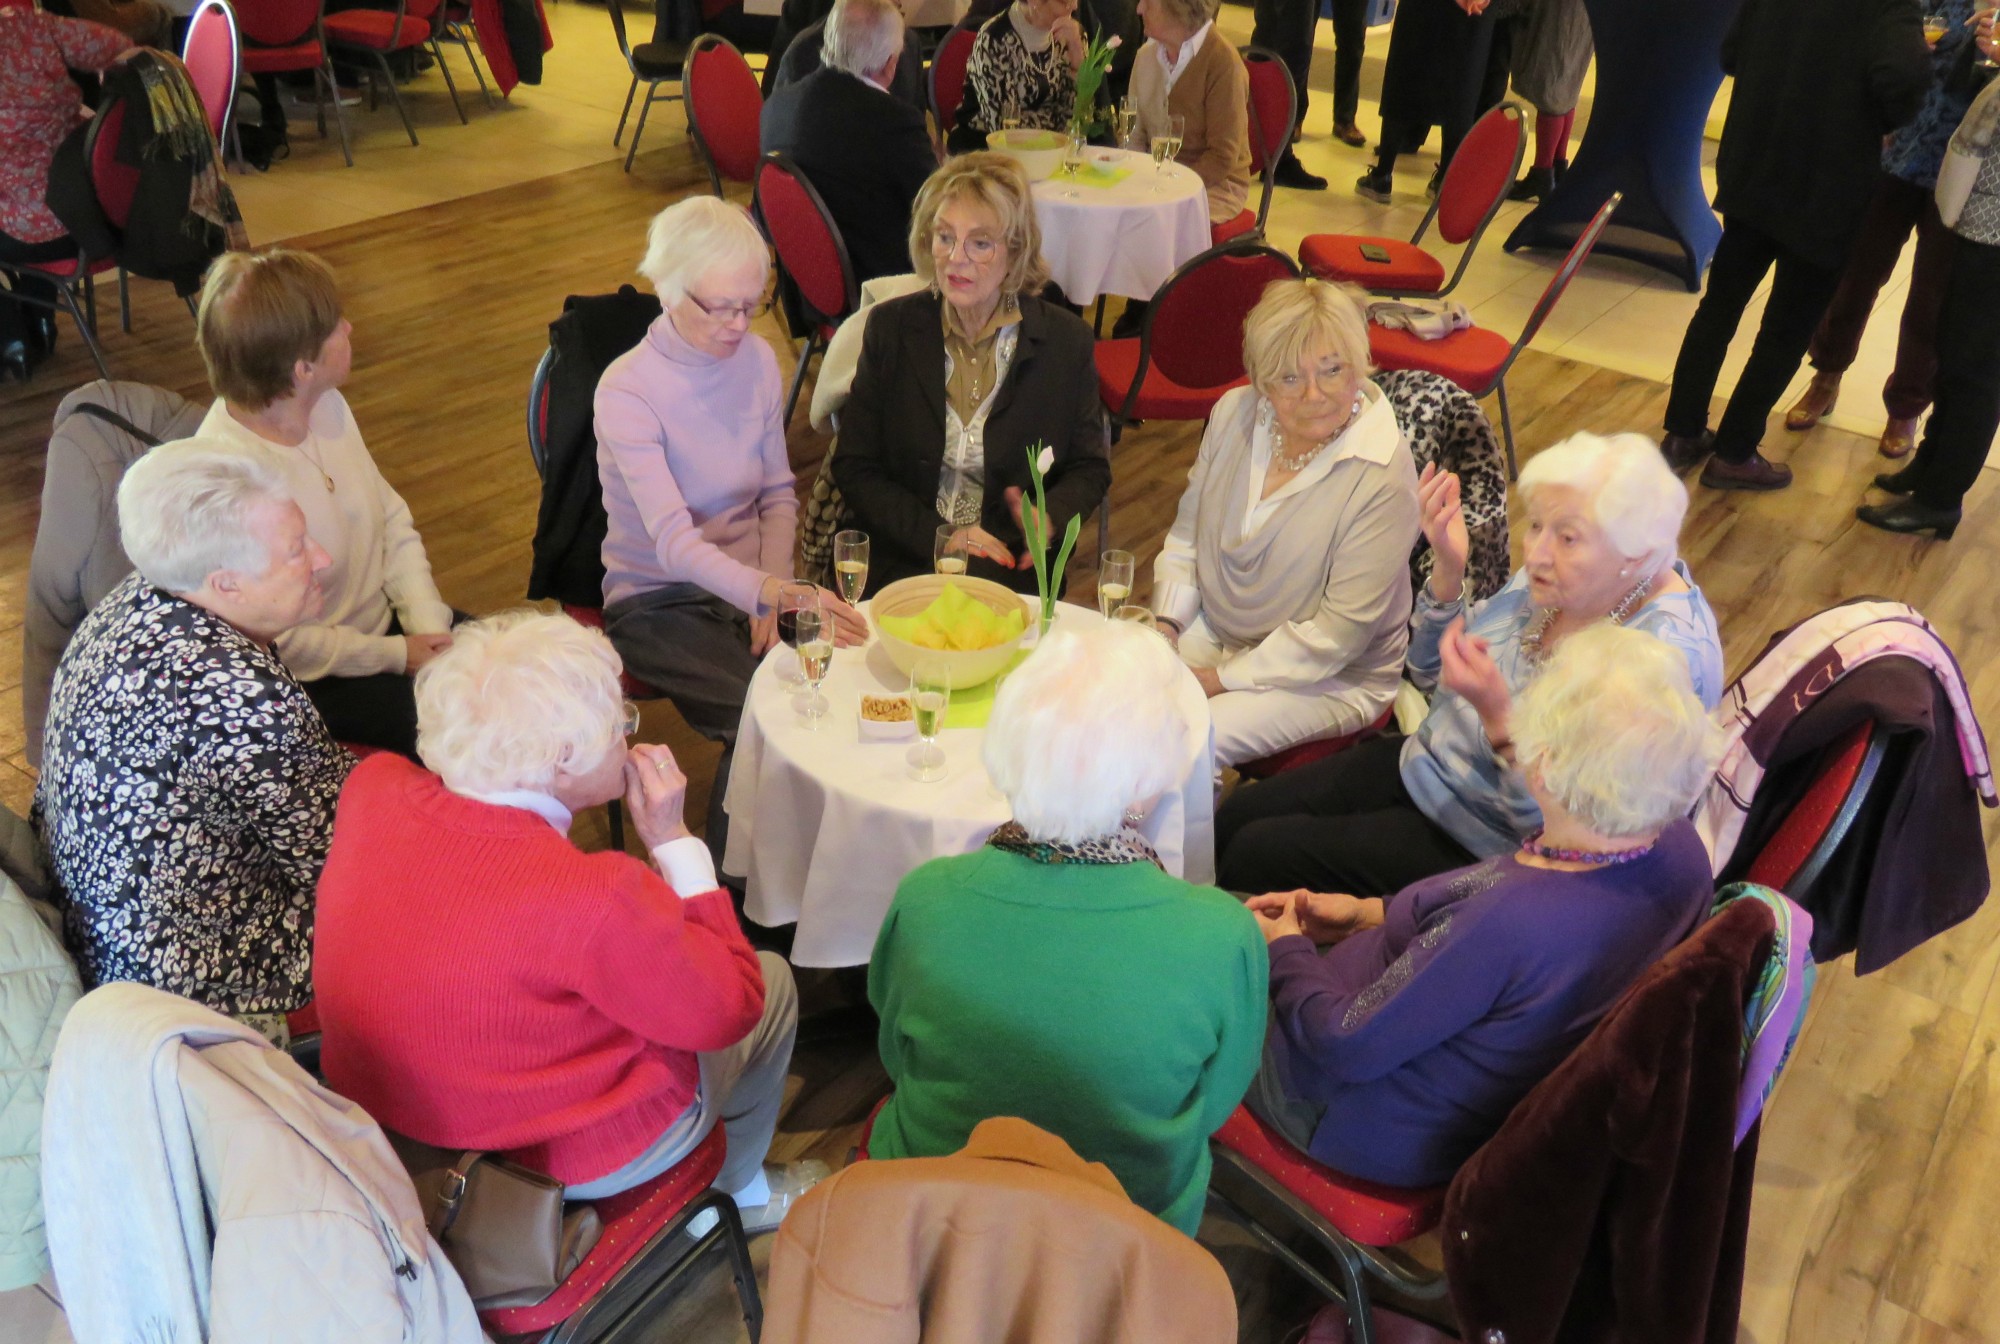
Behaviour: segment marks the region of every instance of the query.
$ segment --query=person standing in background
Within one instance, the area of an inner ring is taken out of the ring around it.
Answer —
[[[1255,0],[1251,45],[1279,56],[1292,76],[1297,100],[1292,139],[1301,136],[1309,101],[1311,70],[1321,0]],[[1360,78],[1367,28],[1367,0],[1331,0],[1335,47],[1333,136],[1349,146],[1364,146],[1365,136],[1356,125]],[[1276,185],[1305,190],[1324,190],[1327,180],[1306,170],[1289,143],[1276,169]]]

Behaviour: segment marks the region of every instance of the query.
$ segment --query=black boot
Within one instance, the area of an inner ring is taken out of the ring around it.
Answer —
[[[1328,186],[1327,178],[1308,171],[1289,147],[1274,169],[1274,182],[1277,186],[1306,191],[1324,191]]]
[[[31,369],[26,341],[16,338],[0,346],[0,383],[11,381],[28,382]]]
[[[1893,494],[1907,496],[1914,492],[1918,484],[1917,464],[1913,462],[1896,471],[1880,473],[1873,478],[1876,487]]]
[[[1509,191],[1508,200],[1541,200],[1555,185],[1554,171],[1550,168],[1531,167],[1527,172]]]
[[[1889,504],[1860,506],[1855,514],[1860,521],[1886,531],[1907,534],[1930,531],[1941,541],[1951,539],[1961,518],[1961,508],[1935,508],[1922,505],[1913,500],[1904,500]]]

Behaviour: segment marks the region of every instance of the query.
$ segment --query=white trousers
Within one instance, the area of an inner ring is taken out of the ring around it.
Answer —
[[[1260,759],[1301,743],[1351,733],[1374,721],[1394,701],[1394,685],[1378,690],[1359,686],[1336,675],[1310,687],[1226,692],[1208,699],[1214,729],[1214,757],[1217,768]],[[1178,641],[1181,658],[1191,668],[1217,667],[1235,653],[1221,645],[1204,620],[1198,617]]]

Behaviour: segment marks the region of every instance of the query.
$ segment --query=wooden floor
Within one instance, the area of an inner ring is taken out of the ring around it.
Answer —
[[[1987,1223],[2000,1180],[2000,1010],[2000,910],[1987,912],[1864,982],[1845,963],[1825,967],[1805,1037],[1768,1114],[1759,1179],[1742,1335],[1761,1344],[2000,1339],[2000,1248]],[[538,490],[522,431],[525,385],[565,294],[603,292],[631,278],[648,216],[700,176],[683,145],[652,151],[646,172],[628,178],[609,163],[299,239],[330,259],[342,276],[357,359],[348,395],[383,470],[412,506],[447,600],[479,613],[521,601]],[[1772,632],[1825,605],[1859,593],[1895,595],[1925,610],[1957,650],[1988,723],[2000,725],[2000,498],[1989,470],[1956,541],[1945,546],[1886,536],[1855,524],[1851,511],[1876,463],[1869,442],[1825,429],[1801,438],[1774,431],[1774,447],[1799,473],[1793,489],[1754,499],[1697,490],[1684,551],[1721,618],[1732,674],[1752,658]],[[72,333],[32,386],[0,388],[0,685],[11,689],[49,417],[61,393],[92,374]],[[1660,385],[1530,352],[1510,380],[1526,452],[1573,431],[1656,430],[1665,398]],[[842,1159],[883,1082],[868,1042],[804,1045],[776,1155]],[[1150,558],[1167,526],[1197,440],[1193,427],[1148,426],[1128,436],[1114,458],[1114,542]],[[162,286],[138,284],[133,334],[108,333],[116,372],[207,400],[187,314]],[[1234,1231],[1212,1220],[1206,1233],[1244,1290],[1243,1339],[1277,1340],[1302,1317],[1305,1299]],[[662,1340],[735,1339],[726,1277],[684,1295],[653,1333]],[[22,812],[32,792],[15,695],[0,688],[0,801]],[[648,734],[682,752],[703,791],[713,759],[666,707],[648,707]],[[792,461],[807,478],[824,447],[799,421]],[[578,837],[602,836],[601,818],[585,818]],[[822,1000],[840,992],[829,980],[809,987]]]

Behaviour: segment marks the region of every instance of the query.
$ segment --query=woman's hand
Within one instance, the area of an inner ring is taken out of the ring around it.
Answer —
[[[659,744],[639,744],[629,748],[624,768],[626,784],[625,803],[635,829],[648,851],[691,834],[683,819],[687,780],[669,749]]]
[[[869,636],[869,630],[866,620],[859,612],[834,593],[823,588],[820,592],[823,609],[835,619],[835,647],[855,647],[866,643]]]
[[[1212,667],[1203,667],[1190,669],[1207,698],[1214,698],[1226,692],[1227,688],[1221,683],[1218,670]]]
[[[1499,742],[1506,739],[1506,727],[1511,707],[1511,692],[1490,653],[1487,641],[1467,634],[1462,617],[1451,623],[1440,640],[1440,683],[1447,689],[1463,697],[1474,707],[1487,731],[1490,741]]]
[[[754,658],[761,658],[779,642],[777,630],[777,612],[772,608],[761,615],[753,615],[750,619],[750,649]]]
[[[2000,60],[2000,43],[1996,43],[1995,34],[1996,15],[2000,12],[1993,9],[1976,11],[1972,21],[1975,30],[1974,39],[1980,53],[1989,59]]]
[[[1469,534],[1462,509],[1460,479],[1455,473],[1439,471],[1434,463],[1426,465],[1420,477],[1418,490],[1422,531],[1434,554],[1432,574],[1427,585],[1434,600],[1448,604],[1462,597],[1464,577],[1469,556]]]
[[[454,637],[448,632],[433,634],[403,636],[406,647],[405,674],[413,676],[424,666],[451,646]]]
[[[1267,944],[1281,937],[1305,935],[1291,893],[1255,896],[1247,904],[1247,908],[1258,917],[1258,924]]]
[[[975,525],[960,529],[954,538],[963,545],[969,554],[981,556],[1002,567],[1012,569],[1019,567],[1014,557],[1003,543],[982,528]]]
[[[1079,71],[1087,53],[1087,43],[1080,25],[1073,15],[1066,15],[1056,21],[1051,30],[1053,39],[1062,45],[1068,66],[1073,74]]]
[[[1319,946],[1329,945],[1381,924],[1384,916],[1384,902],[1375,898],[1358,898],[1344,894],[1322,894],[1301,890],[1255,896],[1247,904],[1249,909],[1267,921],[1278,922],[1288,917],[1293,932],[1306,936]],[[1272,933],[1266,928],[1267,941],[1282,934]]]

